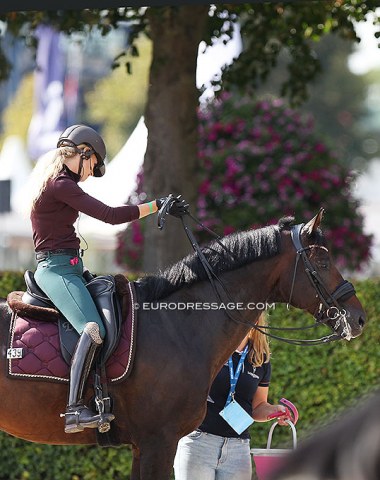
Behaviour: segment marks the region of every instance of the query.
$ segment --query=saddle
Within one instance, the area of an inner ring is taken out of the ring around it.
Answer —
[[[79,337],[79,335],[63,315],[59,312],[51,301],[39,287],[35,281],[33,272],[26,270],[24,277],[27,288],[25,292],[20,295],[21,292],[13,292],[8,297],[8,303],[11,309],[19,315],[25,315],[29,317],[44,321],[56,321],[58,325],[60,343],[62,355],[66,363],[70,365],[72,356]],[[98,359],[99,366],[103,366],[111,356],[119,342],[121,334],[122,320],[122,316],[121,307],[117,292],[115,277],[110,275],[94,277],[87,271],[87,282],[86,286],[92,297],[103,322],[106,332],[106,334]],[[129,282],[122,275],[117,276],[123,278],[125,283]]]
[[[7,374],[9,378],[55,382],[69,382],[70,366],[71,360],[79,335],[56,308],[34,281],[34,274],[28,270],[25,274],[26,292],[11,292],[6,301],[13,312],[9,330],[9,340],[7,352]],[[135,306],[135,293],[134,282],[129,282],[123,275],[86,277],[88,289],[102,318],[106,331],[103,347],[97,359],[92,378],[94,393],[94,407],[100,414],[112,412],[113,400],[108,391],[108,386],[124,381],[132,371],[136,346],[136,326],[137,318]],[[96,432],[98,444],[102,446],[119,446],[120,444],[111,424],[110,432]]]

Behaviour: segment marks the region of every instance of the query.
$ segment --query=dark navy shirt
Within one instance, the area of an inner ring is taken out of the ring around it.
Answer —
[[[230,388],[229,368],[227,362],[222,368],[216,377],[211,387],[207,403],[207,413],[202,423],[198,429],[205,432],[225,437],[246,438],[250,438],[249,430],[247,429],[239,435],[218,413],[224,408]],[[270,362],[266,363],[259,367],[255,367],[248,361],[247,356],[245,360],[236,386],[235,399],[244,410],[250,415],[252,415],[252,402],[258,386],[264,387],[268,387],[270,382],[271,370]],[[234,352],[232,356],[234,370],[235,372],[240,358],[240,353]]]

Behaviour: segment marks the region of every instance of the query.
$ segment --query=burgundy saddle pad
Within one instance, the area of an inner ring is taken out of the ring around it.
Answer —
[[[44,322],[14,314],[10,327],[10,341],[7,353],[8,365],[8,375],[13,378],[65,382],[69,382],[69,367],[62,357],[60,346],[58,327],[58,322]],[[120,341],[113,353],[106,363],[106,374],[108,382],[113,383],[124,380],[129,374],[132,368],[135,348],[136,314],[134,307],[135,301],[133,283],[128,283],[128,304],[127,313],[123,319]]]

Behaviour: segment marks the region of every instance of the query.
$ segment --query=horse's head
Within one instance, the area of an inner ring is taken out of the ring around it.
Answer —
[[[289,301],[292,305],[305,310],[314,315],[318,323],[327,323],[339,337],[349,340],[360,335],[364,326],[366,316],[362,306],[355,294],[355,290],[352,284],[344,279],[334,264],[321,231],[319,227],[323,216],[323,208],[317,215],[306,224],[294,225],[290,230],[290,257],[294,267],[282,286],[282,291],[289,291]]]

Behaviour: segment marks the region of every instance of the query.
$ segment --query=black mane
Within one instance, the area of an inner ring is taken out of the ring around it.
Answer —
[[[290,228],[294,223],[294,217],[285,217],[280,220],[278,224],[248,231],[233,233],[220,240],[225,247],[224,249],[218,242],[214,241],[202,248],[204,254],[213,270],[217,274],[239,268],[256,260],[270,258],[278,254],[280,249],[280,232]],[[169,268],[155,275],[144,277],[136,282],[137,291],[140,302],[150,302],[159,300],[166,297],[180,288],[207,279],[207,275],[197,255],[192,253]]]

